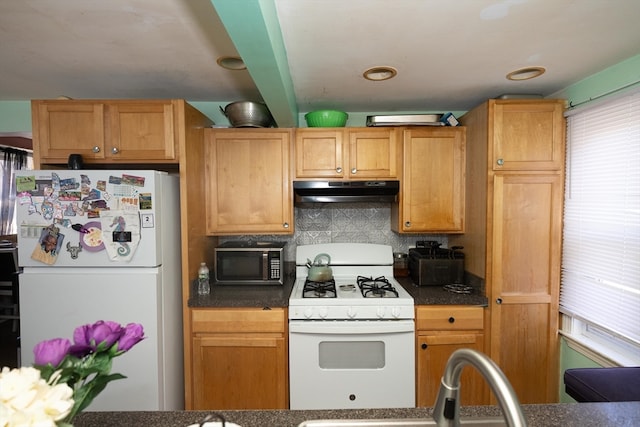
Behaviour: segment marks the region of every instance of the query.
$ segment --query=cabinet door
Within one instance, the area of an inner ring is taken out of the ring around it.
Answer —
[[[357,129],[348,131],[349,141],[349,161],[348,176],[352,179],[397,179],[399,172],[399,161],[401,152],[400,139],[396,130],[383,128],[377,129],[372,129]]]
[[[193,366],[194,370],[193,381],[193,410],[244,409],[286,409],[288,405],[287,373],[287,354],[285,338],[280,334],[249,334],[247,335],[204,335],[193,338]]]
[[[330,129],[302,128],[296,130],[295,142],[296,158],[296,178],[343,178],[347,176],[346,170],[347,165],[345,157],[346,152],[343,143],[343,129]]]
[[[404,133],[403,171],[401,197],[401,213],[398,226],[400,232],[414,233],[419,232],[443,232],[455,233],[464,231],[465,152],[465,129],[460,127],[445,128],[407,129]]]
[[[432,333],[422,332],[418,335],[416,348],[417,356],[417,382],[416,399],[418,407],[430,407],[434,405],[439,389],[446,364],[451,354],[458,349],[467,348],[483,352],[483,334],[475,332],[461,332],[436,332]],[[483,405],[488,404],[488,387],[479,373],[473,367],[467,366],[463,368],[460,383],[461,405]]]
[[[557,401],[558,387],[558,333],[558,294],[560,273],[562,204],[562,176],[555,175],[497,174],[494,178],[493,228],[492,253],[487,255],[491,262],[492,286],[490,298],[491,318],[491,357],[501,368],[513,386],[521,403],[540,403]]]
[[[493,105],[493,149],[489,156],[493,170],[559,170],[563,167],[564,152],[565,124],[563,116],[564,105],[562,100],[537,101],[490,101],[490,109]]]
[[[289,178],[290,132],[277,130],[212,130],[205,130],[206,184],[207,211],[206,232],[212,235],[237,234],[293,234],[292,220],[293,216],[292,186]]]
[[[109,123],[107,129],[106,155],[115,161],[120,160],[176,160],[176,153],[177,139],[174,126],[174,111],[171,101],[161,102],[148,101],[137,103],[108,103],[108,111]]]
[[[104,127],[104,104],[92,102],[74,101],[32,101],[32,119],[34,146],[34,163],[37,165],[41,163],[66,163],[69,155],[73,153],[82,155],[86,159],[105,159],[104,144],[105,140]]]

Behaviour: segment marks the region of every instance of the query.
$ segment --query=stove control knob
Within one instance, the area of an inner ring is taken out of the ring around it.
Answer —
[[[323,318],[323,319],[327,317],[328,313],[328,308],[325,307],[321,307],[319,310],[319,317]]]
[[[385,308],[383,307],[378,307],[376,311],[377,317],[381,319],[383,319],[385,316]]]
[[[304,315],[305,318],[310,319],[313,315],[313,311],[311,307],[307,307],[304,311],[303,315]]]
[[[397,318],[399,318],[401,313],[400,312],[400,308],[398,307],[393,307],[391,311],[391,313],[392,317]]]
[[[350,318],[355,318],[357,314],[357,311],[355,307],[349,307],[347,310],[347,316]]]

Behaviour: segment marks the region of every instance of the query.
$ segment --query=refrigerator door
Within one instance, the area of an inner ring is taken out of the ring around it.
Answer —
[[[112,372],[124,374],[127,378],[111,382],[87,409],[97,411],[160,410],[183,409],[183,389],[182,326],[179,315],[180,301],[174,295],[179,283],[162,283],[161,269],[129,269],[117,268],[100,270],[80,268],[36,269],[26,269],[20,278],[21,335],[21,357],[23,366],[30,366],[34,361],[33,348],[38,342],[58,337],[73,340],[73,332],[76,327],[102,320],[110,320],[125,325],[129,323],[139,323],[143,325],[146,338],[126,353],[113,360]]]
[[[38,171],[17,171],[16,176],[16,207],[18,228],[19,264],[23,267],[124,267],[150,267],[162,265],[163,260],[163,230],[161,224],[172,224],[179,230],[179,179],[164,172],[144,170],[128,171],[104,170],[42,170]]]

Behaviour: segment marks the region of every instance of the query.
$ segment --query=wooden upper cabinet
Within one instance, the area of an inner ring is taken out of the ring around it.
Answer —
[[[171,102],[143,102],[138,104],[112,104],[108,106],[109,120],[106,135],[108,155],[115,159],[130,159],[167,160],[176,159],[176,145],[174,111]]]
[[[492,163],[489,167],[495,171],[504,170],[560,170],[563,166],[564,128],[565,124],[563,119],[564,101],[560,100],[490,100],[488,105],[489,109],[489,116],[494,121],[488,125],[493,134],[488,136],[493,143],[489,146],[489,153],[488,160]]]
[[[87,101],[32,101],[32,123],[34,146],[34,155],[41,160],[35,163],[63,163],[67,161],[69,154],[75,153],[82,155],[83,159],[105,159],[105,108],[104,104]]]
[[[397,179],[400,168],[401,143],[398,130],[389,128],[301,128],[296,130],[296,178],[328,178],[357,180],[362,179]]]
[[[205,129],[205,140],[206,200],[207,206],[206,230],[208,235],[242,234],[293,234],[293,210],[292,187],[290,177],[290,157],[292,130],[277,129]]]
[[[404,129],[403,168],[399,203],[392,205],[392,218],[391,225],[393,230],[402,233],[430,232],[447,233],[457,233],[464,232],[465,190],[465,127],[424,127]]]
[[[66,164],[69,154],[81,154],[85,163],[178,163],[177,111],[181,101],[163,100],[107,100],[103,101],[87,100],[32,100],[33,139],[34,143],[34,160],[36,165],[47,164]]]
[[[343,147],[344,131],[340,129],[308,128],[296,129],[295,143],[296,169],[296,178],[342,178],[346,177],[345,159]]]

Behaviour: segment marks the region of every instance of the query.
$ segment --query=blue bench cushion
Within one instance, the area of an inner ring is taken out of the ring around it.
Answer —
[[[565,390],[567,394],[579,402],[607,402],[640,401],[640,367],[621,367],[619,368],[583,368],[569,369],[565,371],[564,376]]]

